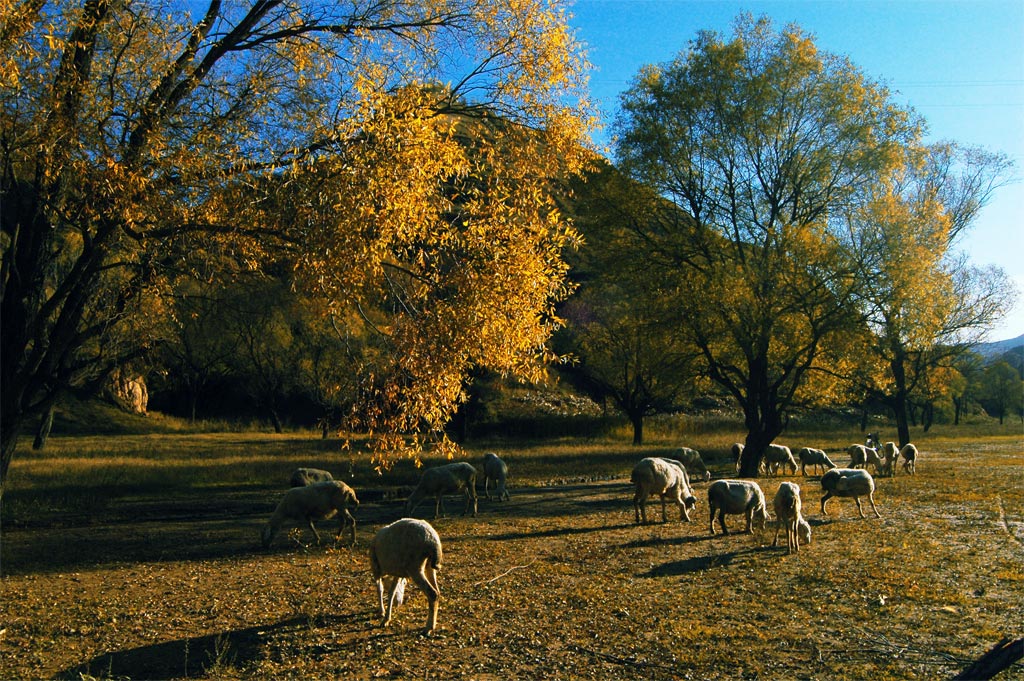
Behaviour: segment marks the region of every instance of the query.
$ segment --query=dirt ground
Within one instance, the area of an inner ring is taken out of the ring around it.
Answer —
[[[479,517],[460,517],[460,499],[447,499],[448,517],[433,521],[444,542],[439,629],[429,638],[420,633],[426,617],[426,600],[412,585],[390,628],[381,629],[366,551],[374,530],[401,516],[401,501],[365,501],[356,513],[359,523],[356,547],[333,543],[334,521],[319,523],[325,544],[316,547],[307,531],[280,536],[269,551],[259,549],[257,536],[266,518],[265,501],[227,492],[217,498],[140,499],[103,518],[67,517],[66,522],[22,525],[2,533],[3,576],[0,609],[0,677],[7,679],[351,678],[530,679],[947,679],[1004,636],[1024,636],[1024,457],[1018,447],[996,447],[974,455],[977,465],[964,465],[964,451],[925,452],[918,475],[877,480],[876,500],[883,519],[861,519],[852,500],[832,500],[822,516],[818,478],[785,477],[800,484],[814,539],[794,555],[770,546],[772,535],[709,534],[705,482],[694,486],[699,503],[688,524],[669,506],[669,522],[635,525],[627,472],[618,480],[549,487],[513,487],[510,502],[481,500]],[[782,478],[759,481],[770,499]],[[999,678],[1024,679],[1020,663]],[[433,510],[425,502],[414,515],[429,519]],[[742,518],[733,515],[730,529],[742,530]],[[660,521],[659,503],[647,509]]]

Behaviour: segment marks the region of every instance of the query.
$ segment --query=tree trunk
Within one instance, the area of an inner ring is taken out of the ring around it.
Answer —
[[[896,422],[899,446],[903,447],[910,442],[909,407],[905,365],[902,356],[897,355],[890,364],[895,387],[889,401]]]
[[[40,450],[44,448],[52,428],[55,412],[55,405],[51,404],[42,417],[32,446],[33,450]]]
[[[7,476],[10,464],[13,459],[17,443],[20,423],[12,423],[9,418],[3,423],[3,427],[0,431],[0,502],[3,498],[3,493],[6,486]]]
[[[644,418],[642,413],[637,414],[630,414],[629,417],[633,427],[633,446],[639,446],[643,444],[643,426]]]

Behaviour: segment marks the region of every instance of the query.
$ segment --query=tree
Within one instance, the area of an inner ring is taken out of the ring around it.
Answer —
[[[559,365],[559,369],[592,396],[603,401],[609,398],[633,425],[633,444],[642,445],[644,418],[677,410],[701,383],[697,376],[695,347],[678,333],[673,309],[674,299],[659,272],[650,268],[645,258],[638,257],[632,237],[635,223],[653,219],[650,207],[656,205],[655,196],[603,162],[596,171],[577,183],[569,194],[574,197],[567,209],[587,242],[573,258],[572,277],[580,286],[561,311],[568,324],[561,335],[575,361]]]
[[[551,205],[548,181],[577,167],[588,118],[581,92],[585,65],[558,0],[309,3],[275,0],[223,3],[81,1],[44,2],[4,3],[0,49],[0,235],[0,313],[3,319],[0,413],[0,492],[21,431],[66,389],[97,387],[113,368],[146,353],[158,338],[161,298],[172,275],[216,279],[224,259],[251,269],[286,259],[296,282],[338,308],[363,309],[392,358],[373,375],[405,407],[374,419],[382,462],[405,447],[402,432],[437,432],[458,399],[461,373],[477,362],[505,372],[529,370],[556,321],[551,307],[564,290],[561,251],[574,235]]]
[[[851,248],[861,254],[863,277],[866,283],[858,298],[867,322],[865,360],[880,363],[886,379],[871,387],[873,396],[886,405],[894,414],[900,446],[910,441],[910,411],[915,395],[927,403],[927,392],[936,392],[941,376],[952,379],[954,365],[1012,305],[1014,288],[999,268],[975,268],[953,248],[958,236],[964,233],[999,185],[1010,164],[1004,157],[943,142],[908,155],[907,162],[871,188],[866,201],[850,215]]]
[[[1020,417],[1024,412],[1024,384],[1018,371],[1007,362],[999,361],[985,369],[983,381],[984,398],[986,410],[992,415],[999,419],[999,423],[1003,424],[1005,418],[1009,413]]]
[[[743,16],[729,42],[711,32],[702,32],[674,62],[644,69],[623,96],[616,150],[620,168],[689,215],[689,220],[662,220],[656,230],[642,224],[635,240],[647,258],[677,284],[678,328],[699,348],[708,373],[743,409],[747,434],[740,475],[755,477],[763,451],[784,428],[787,414],[824,344],[851,325],[850,312],[857,283],[854,257],[837,236],[837,219],[859,194],[897,160],[903,148],[918,135],[918,126],[908,113],[892,103],[888,90],[869,80],[845,59],[816,50],[813,40],[792,25],[776,33],[768,20]]]

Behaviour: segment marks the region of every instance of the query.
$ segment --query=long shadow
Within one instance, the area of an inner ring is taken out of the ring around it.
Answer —
[[[630,523],[623,523],[616,525],[608,525],[597,527],[563,527],[534,532],[510,533],[495,535],[480,536],[476,538],[500,541],[531,538],[554,537],[584,534],[594,532],[604,532],[615,529],[624,529],[634,526]]]
[[[653,567],[648,571],[637,576],[648,578],[657,578],[671,576],[679,576],[727,566],[739,558],[754,554],[759,549],[744,549],[746,550],[735,551],[705,556],[700,556],[678,561],[674,561]]]

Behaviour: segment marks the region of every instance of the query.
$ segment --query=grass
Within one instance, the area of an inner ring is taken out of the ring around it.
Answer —
[[[378,629],[365,549],[376,528],[400,515],[401,496],[420,474],[409,461],[378,477],[359,441],[350,453],[310,432],[150,432],[55,435],[43,452],[19,451],[4,499],[0,557],[0,669],[7,678],[463,678],[728,679],[941,678],[950,676],[1004,635],[1024,635],[1024,498],[1020,486],[1024,460],[1019,429],[977,425],[914,434],[922,453],[918,475],[878,480],[877,502],[884,519],[861,520],[851,499],[833,500],[822,517],[816,478],[786,477],[801,485],[814,540],[793,557],[769,546],[771,535],[709,536],[702,484],[693,523],[634,526],[628,475],[636,459],[684,444],[701,450],[715,478],[734,474],[727,447],[741,436],[734,426],[657,419],[648,429],[649,445],[632,448],[627,427],[596,437],[535,440],[505,436],[472,443],[468,457],[496,450],[510,463],[513,500],[501,504],[481,500],[479,518],[451,517],[433,521],[445,541],[440,632],[428,642],[416,635],[425,615],[425,599],[413,588],[390,630]],[[255,539],[294,466],[326,467],[354,485],[364,502],[358,511],[358,546],[310,545],[308,531],[298,532],[262,552]],[[860,430],[807,425],[780,439],[792,447],[814,445],[835,453],[862,439]],[[779,480],[760,480],[770,498]],[[1019,665],[1000,678],[1024,679]]]

